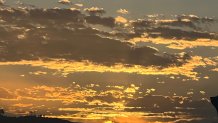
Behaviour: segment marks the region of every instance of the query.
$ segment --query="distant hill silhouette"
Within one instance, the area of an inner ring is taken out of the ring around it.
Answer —
[[[214,106],[216,109],[218,114],[218,96],[214,97],[210,97],[211,102]]]
[[[0,123],[74,123],[72,122],[60,119],[54,118],[39,117],[35,116],[29,116],[15,117],[11,117],[0,115]]]

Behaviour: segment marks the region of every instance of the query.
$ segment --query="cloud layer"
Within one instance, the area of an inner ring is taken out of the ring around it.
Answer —
[[[185,57],[177,55],[171,54],[173,55],[157,55],[160,54],[156,49],[149,47],[135,47],[131,44],[122,42],[118,40],[99,36],[103,33],[101,31],[95,30],[89,27],[85,26],[86,23],[91,24],[98,24],[112,26],[114,22],[113,18],[105,18],[98,16],[87,16],[83,15],[80,11],[76,10],[64,9],[14,9],[10,8],[8,9],[1,9],[0,14],[2,19],[1,34],[1,61],[9,61],[32,60],[36,60],[41,58],[45,58],[63,59],[79,61],[86,60],[100,64],[108,65],[112,65],[118,63],[134,65],[140,65],[145,66],[152,65],[163,66],[167,66],[171,64],[180,64],[186,61]],[[180,62],[179,59],[184,59],[184,61]]]

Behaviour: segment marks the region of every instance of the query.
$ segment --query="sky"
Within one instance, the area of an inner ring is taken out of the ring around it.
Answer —
[[[216,8],[218,1],[214,0],[207,1],[203,0],[107,0],[22,0],[18,1],[14,0],[7,0],[5,1],[0,1],[0,108],[4,109],[7,115],[12,116],[19,116],[28,115],[30,111],[36,114],[41,114],[46,117],[58,118],[85,123],[197,123],[215,123],[218,119],[216,109],[210,104],[210,97],[218,95],[217,87],[218,71],[218,21],[216,15],[218,11]]]

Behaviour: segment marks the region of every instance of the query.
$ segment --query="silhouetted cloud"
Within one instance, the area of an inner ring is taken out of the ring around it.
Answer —
[[[146,33],[147,33],[149,37],[154,37],[154,38],[158,37],[162,37],[168,39],[179,39],[194,40],[202,38],[207,39],[217,39],[217,34],[212,33],[204,31],[203,27],[199,26],[202,24],[209,24],[217,22],[214,20],[216,19],[205,17],[201,18],[193,15],[188,16],[184,15],[180,15],[182,16],[179,16],[175,19],[159,19],[155,17],[153,19],[153,16],[147,19],[140,19],[132,21],[131,24],[134,28],[135,33],[141,34]],[[186,29],[187,27],[191,29]]]
[[[107,17],[93,16],[86,16],[85,19],[87,23],[93,24],[97,24],[102,25],[108,27],[115,27],[115,19],[111,17]]]
[[[109,26],[113,26],[114,22],[114,18],[107,18],[96,16],[85,16],[76,10],[64,9],[16,9],[8,8],[10,9],[1,9],[0,14],[4,21],[0,27],[2,31],[1,36],[2,44],[1,61],[8,61],[31,60],[36,60],[40,58],[53,58],[73,60],[78,61],[87,60],[101,64],[108,65],[112,65],[118,63],[128,64],[133,65],[141,65],[146,66],[151,65],[166,66],[172,64],[181,64],[179,60],[177,60],[181,58],[173,57],[168,57],[157,55],[159,52],[152,48],[148,47],[135,47],[129,43],[125,43],[115,39],[105,38],[97,35],[102,33],[101,32],[85,26],[83,18],[89,23],[94,24],[100,24]],[[99,9],[97,9],[98,14]]]

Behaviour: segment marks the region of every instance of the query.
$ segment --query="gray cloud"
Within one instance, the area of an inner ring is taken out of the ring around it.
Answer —
[[[111,17],[107,17],[93,16],[86,16],[85,19],[88,23],[93,24],[97,24],[109,27],[115,27],[115,19]]]
[[[180,64],[184,62],[178,61],[184,56],[176,56],[167,54],[163,55],[156,55],[160,54],[156,49],[149,47],[141,47],[139,48],[127,43],[124,43],[118,40],[106,38],[97,35],[102,33],[84,25],[85,21],[92,23],[100,24],[104,25],[113,26],[114,18],[103,18],[96,16],[87,16],[84,18],[85,15],[81,14],[81,12],[77,10],[63,9],[1,9],[0,15],[3,20],[2,25],[0,28],[1,32],[1,61],[8,61],[31,60],[36,60],[40,58],[60,58],[79,61],[84,60],[88,60],[96,63],[108,65],[112,65],[116,63],[120,63],[134,65],[141,65],[145,66],[150,65],[166,66],[172,64]]]
[[[217,22],[215,19],[206,17],[200,17],[193,15],[178,15],[177,17],[173,19],[153,18],[149,18],[136,20],[131,22],[131,24],[134,28],[135,33],[137,34],[141,34],[146,33],[151,37],[161,37],[169,39],[182,39],[193,40],[202,38],[209,39],[217,39],[217,34],[213,33],[211,33],[208,31],[206,32],[204,28],[205,27],[209,27],[207,26],[214,23],[218,23]]]

